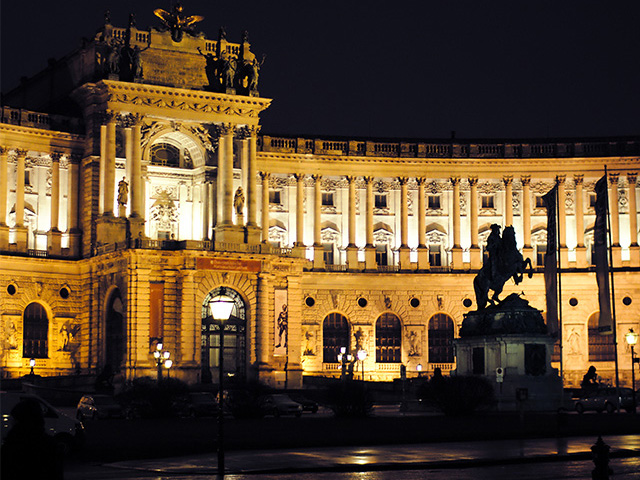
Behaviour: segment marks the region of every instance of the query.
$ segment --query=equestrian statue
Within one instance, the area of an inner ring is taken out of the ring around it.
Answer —
[[[511,226],[505,227],[502,237],[500,235],[500,226],[494,223],[491,227],[491,232],[487,240],[486,252],[482,267],[474,279],[474,288],[478,310],[484,309],[489,301],[493,306],[500,301],[498,297],[503,290],[504,284],[509,278],[513,278],[516,285],[522,281],[525,271],[530,279],[533,273],[532,263],[529,258],[524,259],[522,255],[517,248],[514,228]],[[493,290],[493,295],[489,298],[489,290]]]

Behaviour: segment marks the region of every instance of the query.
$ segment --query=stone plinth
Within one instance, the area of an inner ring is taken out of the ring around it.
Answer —
[[[97,223],[97,237],[96,237],[98,244],[104,245],[124,242],[127,237],[127,223],[125,219],[115,217],[108,215],[104,215],[98,218]]]

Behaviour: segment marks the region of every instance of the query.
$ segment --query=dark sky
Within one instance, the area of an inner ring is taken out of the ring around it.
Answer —
[[[221,1],[184,0],[185,13],[206,16],[199,26],[209,38],[216,39],[219,26],[225,27],[229,41],[240,42],[242,30],[248,30],[254,53],[268,55],[260,76],[260,95],[275,99],[263,116],[263,131],[272,133],[419,138],[443,138],[455,130],[460,138],[640,135],[640,2],[636,0],[510,0],[506,1],[454,0],[346,0],[321,2],[265,0]],[[30,1],[2,1],[1,13],[2,31],[2,91],[15,87],[21,75],[30,76],[46,66],[48,57],[59,58],[78,46],[82,37],[91,37],[103,22],[103,12],[109,8],[114,26],[126,27],[129,12],[135,12],[139,29],[158,24],[152,12],[156,8],[171,9],[171,0],[98,0]]]

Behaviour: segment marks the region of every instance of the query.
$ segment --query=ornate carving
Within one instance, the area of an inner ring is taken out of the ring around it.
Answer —
[[[525,186],[529,186],[531,181],[531,176],[529,175],[523,175],[521,178],[521,183],[523,187]]]

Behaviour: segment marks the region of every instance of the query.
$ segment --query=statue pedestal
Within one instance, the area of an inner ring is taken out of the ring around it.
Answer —
[[[233,225],[219,225],[215,227],[215,243],[232,243],[239,244],[244,243],[245,239],[245,233],[244,228],[239,226]]]
[[[236,214],[236,226],[244,226],[244,217],[243,213],[240,213]]]
[[[126,205],[119,204],[118,207],[118,217],[121,218],[126,218]]]
[[[529,306],[528,302],[516,294],[512,294],[497,305],[465,314],[460,331],[460,338],[454,340],[456,348],[456,375],[482,375],[494,386],[495,397],[498,401],[498,409],[504,411],[556,411],[561,405],[562,381],[556,369],[551,367],[551,357],[556,339],[547,334],[547,329],[540,311]],[[503,375],[500,383],[496,372],[498,368],[502,369]]]

